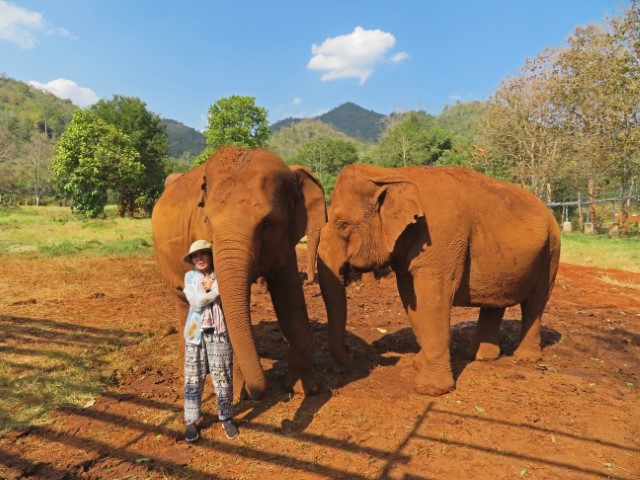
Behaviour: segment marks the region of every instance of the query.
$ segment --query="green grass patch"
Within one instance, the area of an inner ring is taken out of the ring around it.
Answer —
[[[4,347],[3,360],[0,364],[0,437],[6,429],[25,428],[30,425],[47,423],[48,412],[62,406],[89,407],[97,396],[104,390],[105,385],[117,383],[119,371],[113,367],[131,368],[130,359],[124,358],[124,348],[144,341],[145,336],[141,333],[127,332],[117,329],[85,327],[72,322],[43,319],[29,319],[0,315],[0,326],[6,339]]]
[[[119,218],[115,207],[107,208],[105,218],[93,219],[84,219],[74,216],[68,207],[35,207],[31,206],[0,209],[0,228],[3,232],[0,236],[0,255],[30,255],[57,256],[94,255],[149,256],[153,255],[151,225],[150,218]]]
[[[592,266],[607,269],[616,269],[640,273],[640,237],[611,237],[604,235],[562,234],[561,262],[587,266]]]

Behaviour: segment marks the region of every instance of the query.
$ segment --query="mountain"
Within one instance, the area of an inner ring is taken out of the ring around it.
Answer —
[[[28,140],[36,133],[46,133],[50,139],[58,139],[65,129],[77,107],[68,100],[61,99],[50,93],[35,88],[24,82],[12,79],[4,75],[0,75],[0,126],[6,129],[18,143]]]
[[[347,102],[322,115],[313,118],[313,120],[317,120],[330,125],[349,136],[368,142],[375,142],[378,138],[382,130],[382,120],[385,116],[370,110],[367,110],[351,102]],[[276,132],[295,123],[302,121],[303,119],[288,118],[275,123],[270,127],[272,131]]]
[[[205,147],[205,136],[200,132],[177,121],[169,119],[163,118],[162,121],[166,126],[168,138],[168,154],[170,157],[177,158],[185,157],[191,160],[204,151]]]

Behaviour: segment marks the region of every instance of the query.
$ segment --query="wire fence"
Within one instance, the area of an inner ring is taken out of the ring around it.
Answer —
[[[636,202],[636,207],[640,199],[640,194],[636,192],[636,194],[608,198],[588,199],[582,200],[579,196],[579,199],[575,201],[551,202],[545,203],[549,208],[560,207],[564,208],[562,216],[565,222],[569,222],[569,207],[575,207],[588,206],[596,204],[600,204],[611,203],[611,207],[612,223],[617,221],[616,214],[621,211],[623,203],[628,201],[632,202]],[[585,209],[586,223],[590,223],[591,219],[590,218],[591,213],[590,208]],[[620,210],[616,210],[616,204],[620,203]]]

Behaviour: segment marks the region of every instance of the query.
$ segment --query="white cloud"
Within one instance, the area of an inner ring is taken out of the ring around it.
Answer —
[[[99,98],[91,89],[78,86],[76,82],[66,79],[60,78],[44,84],[34,81],[29,81],[28,84],[41,90],[47,91],[61,98],[70,100],[75,104],[83,108],[88,106],[98,101]]]
[[[292,102],[294,105],[298,105],[302,104],[302,99],[299,97],[295,97]]]
[[[400,52],[398,53],[397,53],[391,57],[391,61],[394,63],[401,63],[409,58],[409,55],[405,52]]]
[[[378,30],[365,30],[358,25],[352,33],[325,39],[321,45],[312,44],[312,56],[306,68],[327,72],[320,77],[324,81],[328,81],[343,78],[359,78],[360,85],[364,84],[369,76],[373,73],[375,65],[383,60],[387,51],[395,45],[396,40],[392,34]]]
[[[15,43],[21,48],[26,49],[32,48],[38,43],[37,34],[42,32],[48,35],[57,34],[65,37],[74,38],[69,31],[61,27],[55,27],[48,24],[40,13],[36,12],[32,12],[3,0],[0,0],[0,40],[4,40]]]

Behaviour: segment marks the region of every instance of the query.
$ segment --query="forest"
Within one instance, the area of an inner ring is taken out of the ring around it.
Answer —
[[[78,212],[96,217],[103,209],[89,204],[118,203],[122,214],[148,214],[162,189],[162,179],[170,172],[183,171],[203,161],[216,147],[226,144],[267,147],[280,155],[286,162],[308,165],[320,179],[329,198],[337,175],[345,165],[358,162],[393,167],[412,165],[458,165],[522,185],[549,204],[581,200],[587,218],[596,225],[606,222],[598,199],[612,198],[619,202],[622,232],[629,232],[628,215],[637,203],[640,162],[640,7],[636,0],[622,15],[606,19],[603,23],[577,27],[563,45],[548,48],[525,61],[516,74],[504,78],[494,93],[485,101],[455,102],[436,115],[421,110],[394,112],[385,116],[348,102],[317,118],[285,119],[270,126],[267,110],[255,104],[253,97],[234,96],[214,101],[209,110],[209,123],[203,134],[149,111],[141,99],[117,96],[89,107],[84,117],[73,104],[3,75],[0,79],[0,202],[68,203]],[[102,172],[95,182],[78,179],[92,171]],[[583,208],[564,209],[564,215],[581,213]],[[84,165],[80,160],[88,148],[93,153]],[[135,127],[123,118],[136,118]],[[85,142],[84,151],[77,143]]]

